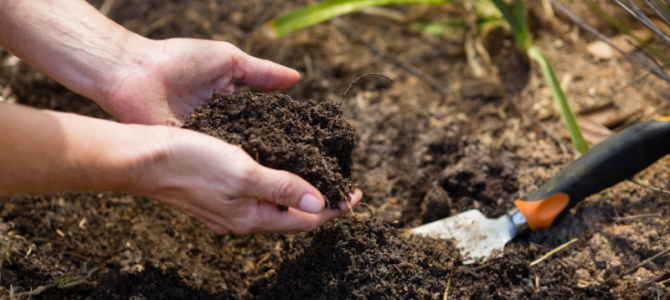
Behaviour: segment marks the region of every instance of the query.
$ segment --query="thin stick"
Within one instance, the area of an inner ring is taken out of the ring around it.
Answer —
[[[544,132],[559,145],[560,150],[566,149],[570,152],[575,155],[581,155],[576,150],[568,145],[564,142],[557,136],[547,127],[531,114],[524,110],[521,106],[515,99],[519,94],[513,94],[515,95],[510,95],[509,99],[510,103],[512,103],[516,109],[518,111],[529,119]]]
[[[452,94],[456,90],[452,87],[447,88],[432,78],[413,65],[403,60],[395,54],[382,49],[367,39],[360,33],[340,18],[336,18],[331,21],[332,23],[345,33],[353,37],[372,50],[381,56],[390,60],[418,78],[446,97]]]
[[[351,211],[353,217],[356,218],[356,215],[351,205],[350,204],[349,200],[345,198],[345,201],[350,210],[350,213]]]
[[[631,179],[628,179],[628,181],[640,186],[650,189],[657,192],[668,194],[670,194],[670,191],[665,190],[661,189],[646,185]]]
[[[387,76],[381,74],[375,73],[369,73],[362,75],[350,83],[350,84],[345,91],[342,96],[341,103],[343,102],[346,96],[346,95],[354,84],[364,77],[371,75],[374,75],[382,77],[391,81],[392,83],[393,81],[393,80]]]
[[[555,253],[563,249],[578,240],[578,238],[576,238],[560,246],[549,252],[540,258],[530,263],[530,266],[533,266],[537,264]]]
[[[448,294],[450,286],[450,279],[449,279],[446,287],[445,290],[443,297],[443,300],[448,300]]]
[[[615,216],[614,221],[618,222],[634,220],[645,218],[659,218],[663,216],[659,213],[654,213],[652,214],[647,214],[631,216],[621,217],[616,217]]]
[[[626,275],[627,275],[632,273],[639,268],[652,261],[670,252],[670,248],[667,249],[647,259],[630,269],[623,274]]]
[[[374,213],[371,208],[370,208],[368,204],[364,203],[360,203],[359,205],[366,208],[370,213],[370,218],[373,218],[374,217]]]
[[[338,190],[348,206],[354,218],[356,218],[356,215],[348,199],[344,193],[340,190],[338,188]]]

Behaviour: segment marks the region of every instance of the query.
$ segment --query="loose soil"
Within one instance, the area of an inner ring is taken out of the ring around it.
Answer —
[[[238,145],[260,164],[270,168],[288,171],[298,175],[309,182],[323,194],[327,206],[337,210],[340,201],[344,199],[348,201],[348,194],[356,188],[351,180],[352,152],[356,144],[354,130],[342,117],[342,112],[339,105],[331,101],[324,102],[317,104],[313,101],[299,102],[286,95],[278,94],[273,95],[257,93],[236,93],[232,95],[213,94],[210,104],[197,108],[183,127],[211,135],[234,145]]]
[[[338,98],[352,80],[365,73],[381,73],[395,79],[392,85],[374,78],[363,78],[341,105],[342,118],[354,128],[357,144],[352,153],[351,179],[364,192],[363,205],[356,210],[356,218],[349,216],[334,221],[313,232],[294,235],[267,234],[219,236],[179,212],[134,195],[114,193],[80,193],[1,197],[0,244],[12,246],[0,272],[2,286],[25,292],[77,271],[82,262],[101,269],[82,285],[66,289],[52,288],[30,299],[532,299],[670,299],[669,283],[642,284],[646,280],[670,271],[670,261],[662,257],[625,276],[625,270],[670,247],[670,197],[626,182],[584,200],[559,226],[516,238],[506,246],[503,258],[465,267],[450,242],[407,236],[406,229],[476,207],[491,218],[502,214],[516,198],[529,194],[574,159],[502,99],[499,87],[472,77],[462,51],[462,38],[426,35],[379,16],[356,14],[342,18],[374,43],[413,64],[444,85],[463,92],[446,97],[339,31],[333,24],[323,24],[274,41],[258,41],[250,46],[251,54],[292,67],[303,75],[298,86],[285,92],[295,99],[323,101]],[[273,17],[312,1],[231,0],[227,1],[187,1],[119,0],[109,16],[129,29],[152,38],[187,37],[226,40],[244,49],[254,29]],[[594,61],[583,49],[593,39],[559,17],[547,22],[532,16],[535,41],[553,61],[575,111],[585,108],[642,73],[624,60]],[[111,119],[98,105],[71,92],[1,50],[0,96],[5,101]],[[528,70],[523,60],[515,60],[514,66],[504,67],[504,53],[514,53],[512,39],[497,34],[492,58],[507,74],[506,90],[520,90],[520,105],[566,142],[570,140],[538,70]],[[658,94],[668,86],[651,77],[613,97],[610,107],[620,114],[641,110],[640,121],[670,114],[670,105]],[[637,181],[668,189],[670,159],[666,158],[634,177]],[[579,0],[565,3],[608,35],[617,32],[589,12]],[[453,11],[447,7],[436,7],[417,19],[425,23],[445,21]],[[531,268],[530,262],[575,237],[579,240]],[[643,215],[657,212],[663,216],[618,222],[616,217]],[[257,97],[278,100],[284,97],[271,93]],[[254,91],[242,84],[241,91]],[[618,19],[631,22],[620,13]],[[410,7],[399,7],[407,14]]]

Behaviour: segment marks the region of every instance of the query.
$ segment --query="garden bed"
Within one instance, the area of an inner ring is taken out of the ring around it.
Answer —
[[[462,41],[424,35],[385,18],[358,14],[342,18],[374,43],[416,65],[446,87],[467,92],[444,95],[344,34],[333,24],[323,24],[274,41],[260,41],[251,46],[251,54],[300,70],[302,82],[285,93],[300,101],[338,100],[351,81],[370,71],[394,78],[393,84],[375,77],[364,77],[341,103],[342,117],[354,128],[357,142],[350,171],[353,184],[363,191],[363,204],[356,211],[313,232],[294,235],[267,234],[219,236],[177,211],[138,196],[106,192],[3,197],[0,215],[0,243],[13,245],[0,271],[2,286],[29,291],[78,270],[83,262],[100,269],[83,284],[69,289],[51,288],[31,299],[399,299],[669,299],[670,289],[667,283],[642,284],[647,280],[670,271],[669,259],[661,257],[626,275],[627,270],[670,246],[670,196],[625,182],[584,200],[558,227],[515,238],[505,247],[504,258],[465,266],[450,242],[408,236],[409,228],[476,207],[489,217],[497,217],[507,210],[515,199],[530,193],[574,159],[496,93],[487,93],[497,87],[473,78],[462,52]],[[188,37],[226,40],[244,49],[254,29],[273,17],[309,2],[256,0],[212,2],[119,0],[109,16],[130,29],[153,38]],[[538,24],[535,39],[555,63],[559,77],[569,74],[572,79],[567,94],[577,111],[642,73],[621,59],[595,63],[582,48],[591,37],[573,34],[569,25],[557,20],[558,24]],[[65,89],[27,66],[4,64],[0,78],[0,91],[8,85],[18,103],[111,119],[97,105]],[[539,73],[525,71],[529,81],[519,100],[523,108],[537,117],[563,140],[570,141]],[[660,114],[670,114],[670,109],[656,93],[668,87],[653,77],[611,99],[619,111],[658,108]],[[635,177],[640,182],[667,189],[670,161],[667,157]],[[576,237],[578,241],[531,267],[530,262]],[[505,36],[499,38],[497,55],[509,55],[513,42]],[[662,217],[622,220],[617,217],[659,213]],[[437,19],[444,13],[437,8],[423,17]]]

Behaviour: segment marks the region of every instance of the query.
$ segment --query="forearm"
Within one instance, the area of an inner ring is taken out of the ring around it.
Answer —
[[[135,125],[128,125],[70,114],[39,110],[12,104],[0,104],[0,194],[64,192],[73,191],[120,191],[135,192],[146,179],[152,163],[160,159],[161,153],[160,143],[155,140],[165,136],[166,128]]]
[[[61,1],[55,0],[0,0],[0,46],[74,91],[99,102],[103,101],[116,80],[141,62],[139,48],[150,41],[130,32],[118,24],[108,19],[89,4],[82,0]]]

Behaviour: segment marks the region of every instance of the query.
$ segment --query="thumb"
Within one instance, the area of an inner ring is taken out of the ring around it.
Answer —
[[[251,182],[250,190],[254,192],[254,196],[263,198],[276,204],[295,208],[302,211],[310,213],[320,213],[324,208],[325,202],[320,192],[305,180],[294,174],[284,171],[276,170],[264,167],[259,165],[257,170],[255,170],[255,179]]]
[[[241,81],[254,87],[267,90],[284,90],[293,87],[301,77],[297,71],[270,61],[256,58],[245,53],[235,46],[231,52],[233,63],[233,78]]]

